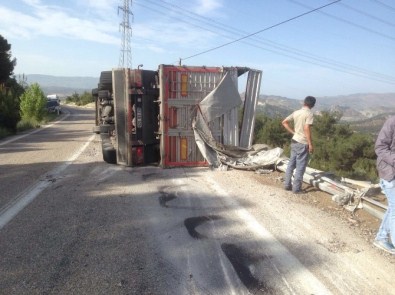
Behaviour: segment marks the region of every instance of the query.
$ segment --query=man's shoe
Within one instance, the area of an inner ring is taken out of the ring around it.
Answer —
[[[292,189],[292,187],[285,187],[283,188],[287,191],[291,191]]]
[[[391,254],[395,254],[395,248],[392,244],[387,241],[383,240],[374,240],[373,245]]]
[[[293,194],[304,194],[306,193],[302,190],[297,190],[299,191],[293,191]]]

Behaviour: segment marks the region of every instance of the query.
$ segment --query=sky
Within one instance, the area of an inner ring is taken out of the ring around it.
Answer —
[[[131,30],[129,67],[156,70],[160,64],[200,66],[245,66],[263,71],[260,93],[302,99],[308,95],[319,97],[368,93],[395,93],[395,4],[393,0],[343,0],[339,1],[319,0],[133,0],[129,2],[129,22]],[[13,74],[41,74],[59,76],[99,77],[101,71],[119,67],[122,54],[122,34],[123,12],[124,0],[1,0],[0,5],[0,33],[11,45],[12,57],[18,60]]]

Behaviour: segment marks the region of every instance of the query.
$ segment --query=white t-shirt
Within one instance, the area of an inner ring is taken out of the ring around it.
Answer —
[[[313,119],[314,119],[312,111],[307,107],[305,106],[300,109],[294,112],[285,119],[288,121],[293,121],[294,123],[294,129],[295,133],[292,138],[294,140],[300,143],[307,144],[308,144],[307,139],[304,132],[304,127],[306,124],[311,125],[313,124]]]

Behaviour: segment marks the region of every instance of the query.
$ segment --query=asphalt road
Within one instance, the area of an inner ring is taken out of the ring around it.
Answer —
[[[37,132],[0,141],[0,294],[373,294],[394,294],[394,260],[373,248],[370,243],[352,235],[348,227],[324,212],[316,211],[291,200],[288,194],[244,178],[236,171],[211,171],[206,168],[191,168],[163,169],[153,166],[133,168],[105,164],[101,158],[100,137],[91,133],[94,120],[94,110],[66,107],[69,112],[62,120]]]

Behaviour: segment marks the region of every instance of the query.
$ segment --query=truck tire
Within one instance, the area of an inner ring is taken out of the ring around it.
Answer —
[[[115,148],[111,145],[112,146],[103,146],[102,149],[103,159],[106,163],[113,164],[117,164],[116,157],[116,152]]]
[[[102,71],[100,75],[99,83],[100,82],[101,83],[109,84],[108,83],[112,84],[112,71]]]
[[[97,134],[100,134],[101,133],[100,128],[100,126],[94,126],[93,128],[93,132]]]
[[[103,160],[108,163],[111,164],[115,164],[117,163],[116,158],[116,151],[111,142],[111,141],[110,137],[108,133],[101,133],[102,149]]]
[[[106,133],[108,134],[114,126],[110,125],[99,125],[100,127],[100,133]]]
[[[111,94],[109,90],[99,90],[98,93],[98,97],[101,99],[111,99]]]
[[[102,71],[99,80],[98,89],[101,90],[105,90],[112,91],[112,71]]]

